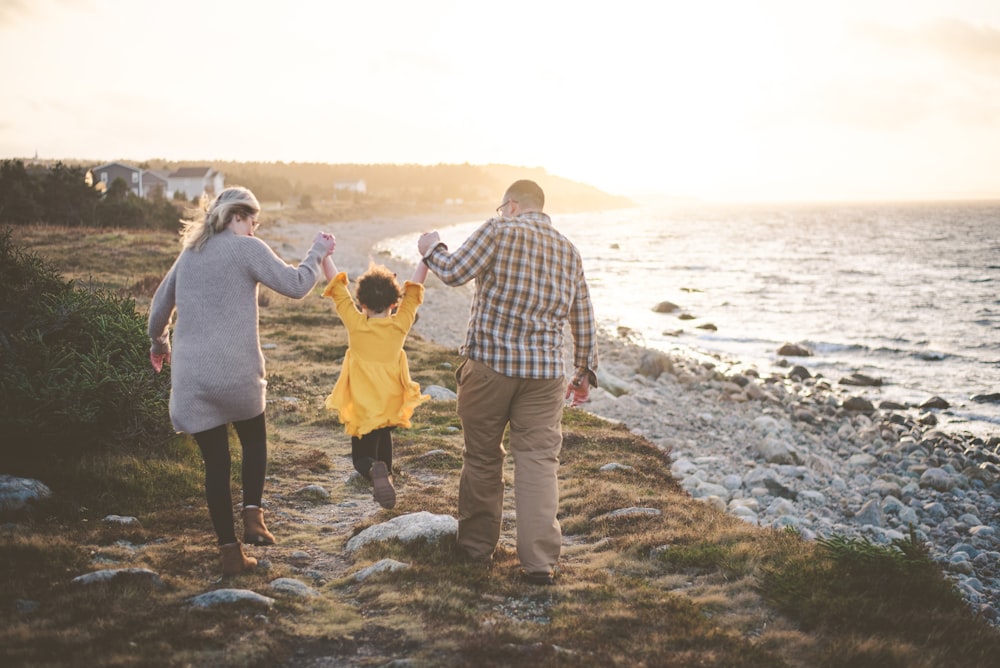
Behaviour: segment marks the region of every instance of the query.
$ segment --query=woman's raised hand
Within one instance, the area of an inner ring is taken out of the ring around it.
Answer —
[[[314,243],[319,243],[326,249],[326,255],[333,253],[336,247],[336,240],[334,235],[324,232],[319,232],[315,238]]]

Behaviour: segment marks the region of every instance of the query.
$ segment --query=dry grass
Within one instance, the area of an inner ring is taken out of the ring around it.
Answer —
[[[463,439],[453,402],[431,402],[418,408],[413,429],[397,431],[396,476],[400,502],[391,512],[378,509],[368,487],[352,479],[348,439],[321,403],[336,379],[347,338],[328,301],[314,295],[299,303],[271,294],[262,308],[261,338],[277,346],[266,351],[270,376],[268,409],[271,461],[266,492],[269,522],[279,545],[250,550],[266,567],[226,582],[218,578],[215,546],[199,485],[200,465],[189,439],[177,439],[166,459],[187,473],[172,475],[161,461],[138,473],[120,462],[91,466],[110,487],[155,475],[176,480],[168,490],[149,490],[147,497],[121,493],[113,513],[139,516],[141,529],[106,525],[94,509],[62,504],[43,515],[0,529],[0,660],[6,665],[374,666],[405,657],[412,665],[499,666],[883,666],[990,665],[1000,647],[997,634],[935,588],[936,574],[915,571],[913,585],[935,593],[915,611],[893,606],[892,592],[860,591],[820,547],[787,532],[755,528],[689,498],[669,474],[669,456],[624,428],[572,409],[565,414],[560,516],[566,544],[557,587],[538,588],[519,582],[511,499],[496,562],[489,569],[462,563],[449,544],[381,544],[346,557],[343,544],[364,527],[413,511],[455,514]],[[15,238],[54,260],[71,277],[96,277],[119,290],[170,266],[177,247],[172,234],[87,232],[30,228],[15,230]],[[414,336],[407,347],[416,381],[454,388],[455,355]],[[278,599],[267,613],[248,609],[194,610],[188,598],[224,586],[250,589]],[[70,585],[74,576],[106,566],[151,568],[162,576],[165,587]],[[279,577],[294,577],[319,590],[320,597],[300,599],[274,593],[268,583]],[[409,563],[410,569],[355,582],[355,571],[386,557]],[[865,627],[822,615],[824,609],[841,609],[844,603],[870,606]],[[298,492],[313,483],[331,492],[329,501],[312,501]],[[655,509],[661,513],[615,519],[607,513],[629,507]],[[95,263],[68,261],[80,247]],[[601,473],[600,467],[613,461],[631,468]],[[72,498],[86,498],[86,489],[59,490]],[[847,582],[838,590],[823,584],[833,578]],[[924,619],[949,632],[930,634]]]

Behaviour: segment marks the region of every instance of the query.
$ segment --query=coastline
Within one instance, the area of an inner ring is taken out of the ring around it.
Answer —
[[[1000,535],[988,522],[1000,511],[1000,456],[1000,438],[983,439],[938,431],[933,409],[881,408],[824,379],[797,375],[794,368],[763,375],[722,373],[708,360],[665,353],[604,335],[599,337],[599,383],[582,409],[611,421],[621,422],[671,455],[673,474],[691,495],[757,526],[792,528],[808,539],[841,535],[861,537],[883,545],[913,537],[926,545],[972,607],[996,624],[1000,622]],[[279,222],[261,236],[281,255],[293,263],[302,257],[320,229],[337,235],[336,263],[353,279],[367,268],[370,257],[408,278],[415,264],[384,254],[372,257],[372,250],[381,239],[467,222],[471,218],[423,215],[404,219],[380,218],[324,224]],[[451,349],[463,341],[472,287],[450,288],[429,274],[415,334]]]

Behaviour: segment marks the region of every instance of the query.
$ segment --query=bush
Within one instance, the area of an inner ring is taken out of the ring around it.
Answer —
[[[169,378],[153,374],[148,361],[149,345],[144,318],[137,313],[133,299],[98,291],[83,290],[64,280],[34,254],[25,252],[13,245],[10,229],[0,232],[0,435],[0,471],[33,476],[55,463],[104,450],[126,450],[170,434],[167,406]]]
[[[106,227],[135,229],[139,228],[164,229],[180,229],[181,209],[173,203],[163,198],[148,200],[131,193],[123,180],[115,178],[102,200],[96,204],[95,218],[98,225]]]

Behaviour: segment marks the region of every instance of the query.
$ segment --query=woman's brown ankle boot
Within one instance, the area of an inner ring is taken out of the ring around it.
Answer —
[[[235,575],[252,570],[257,566],[257,560],[244,554],[241,543],[235,542],[220,546],[220,558],[223,576]]]
[[[259,507],[247,507],[242,510],[242,518],[244,530],[244,543],[255,545],[273,545],[275,542],[275,538],[271,532],[267,529],[263,519],[263,509]]]

